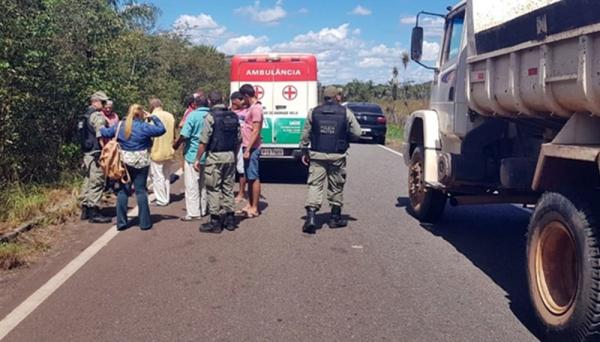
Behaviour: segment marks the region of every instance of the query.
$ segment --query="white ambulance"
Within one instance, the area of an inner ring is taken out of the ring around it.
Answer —
[[[264,112],[264,120],[262,132],[262,159],[298,158],[301,154],[299,147],[303,126],[309,110],[317,106],[318,96],[317,67],[316,56],[308,54],[282,54],[262,54],[236,55],[231,59],[231,92],[238,91],[243,84],[253,84],[258,98],[262,104]]]

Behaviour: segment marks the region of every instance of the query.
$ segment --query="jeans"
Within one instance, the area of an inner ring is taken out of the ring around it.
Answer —
[[[117,228],[120,229],[126,228],[128,224],[127,220],[128,202],[128,198],[131,193],[131,184],[134,184],[138,208],[139,227],[144,230],[152,228],[152,225],[148,200],[148,195],[146,185],[149,171],[149,167],[145,167],[140,169],[128,166],[126,166],[131,180],[129,184],[120,184],[119,186],[117,204]]]

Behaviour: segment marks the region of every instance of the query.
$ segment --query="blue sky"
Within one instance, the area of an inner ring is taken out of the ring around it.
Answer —
[[[196,44],[211,44],[228,54],[259,52],[305,52],[317,54],[320,80],[324,83],[344,83],[354,79],[386,82],[390,77],[392,66],[399,66],[401,80],[426,81],[432,73],[412,63],[405,72],[400,61],[401,52],[409,49],[410,31],[414,23],[414,15],[421,10],[444,12],[447,5],[453,4],[442,0],[348,1],[317,1],[265,0],[261,1],[243,0],[201,1],[181,0],[148,0],[162,10],[158,28],[163,31],[173,31],[185,36]],[[426,38],[424,58],[428,60],[436,59],[441,32],[441,20],[429,19],[425,22]]]

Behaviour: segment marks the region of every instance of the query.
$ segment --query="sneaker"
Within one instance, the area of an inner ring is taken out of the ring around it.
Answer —
[[[182,216],[181,221],[187,222],[200,220],[202,218],[198,216],[191,216],[187,215],[183,217]]]

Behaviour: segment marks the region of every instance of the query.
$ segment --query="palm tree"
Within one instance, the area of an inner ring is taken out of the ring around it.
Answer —
[[[399,71],[398,73],[398,69],[395,65],[393,68],[392,75],[392,77],[389,83],[391,87],[391,89],[392,97],[394,101],[397,99],[398,79]]]
[[[410,61],[410,57],[407,51],[403,51],[401,55],[401,60],[404,67],[404,69],[406,69]]]
[[[395,106],[397,98],[398,82],[398,76],[399,74],[398,69],[395,65],[393,68],[391,80],[389,82],[391,87],[392,99],[393,100],[392,105],[392,112],[391,114],[394,124],[398,124],[397,119],[395,111]]]

